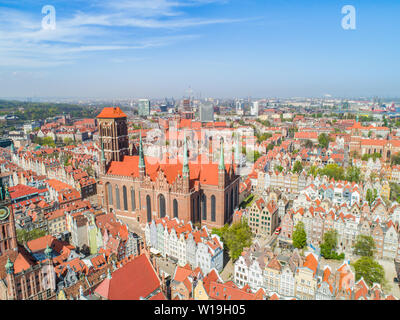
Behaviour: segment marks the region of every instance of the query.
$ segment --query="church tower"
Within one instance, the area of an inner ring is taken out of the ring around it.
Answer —
[[[127,127],[127,115],[118,107],[104,108],[97,117],[99,124],[100,145],[104,154],[106,165],[108,167],[111,161],[122,161],[124,156],[129,154],[128,128]]]

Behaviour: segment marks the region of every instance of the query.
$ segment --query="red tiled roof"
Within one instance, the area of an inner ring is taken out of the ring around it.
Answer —
[[[103,109],[99,115],[98,114],[97,118],[123,118],[128,116],[118,107],[105,107],[107,108],[103,108]]]
[[[160,281],[156,273],[149,260],[145,254],[142,254],[124,265],[119,269],[113,272],[111,279],[106,278],[97,288],[94,292],[106,299],[111,300],[139,300],[140,297],[145,298],[160,288]],[[158,298],[161,298],[165,295],[158,295]]]

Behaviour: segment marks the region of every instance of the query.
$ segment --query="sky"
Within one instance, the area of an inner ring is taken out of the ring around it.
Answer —
[[[400,97],[400,1],[376,0],[343,1],[331,0],[100,0],[0,0],[0,97],[19,97],[25,99],[31,97],[143,98],[181,97],[186,95],[188,88],[192,88],[195,96],[228,98],[241,97],[318,97],[326,95],[341,97],[377,96],[382,97]],[[345,4],[355,7],[355,30],[342,28],[342,8]],[[44,6],[53,6],[55,10],[55,28],[48,29],[47,11],[42,12]]]

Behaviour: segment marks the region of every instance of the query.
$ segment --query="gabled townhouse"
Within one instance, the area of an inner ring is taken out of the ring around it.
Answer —
[[[312,253],[308,253],[302,267],[297,268],[295,277],[296,281],[296,285],[295,294],[297,299],[304,300],[314,300],[316,292],[317,286],[317,280],[316,276],[318,268],[318,257]]]
[[[264,272],[265,289],[270,292],[279,292],[280,284],[280,280],[281,276],[282,266],[278,259],[273,257],[265,267]]]
[[[390,260],[394,260],[396,257],[398,248],[399,238],[398,233],[395,227],[395,226],[391,220],[389,220],[389,221],[383,228],[384,233],[383,246],[383,251],[382,258],[385,259]]]

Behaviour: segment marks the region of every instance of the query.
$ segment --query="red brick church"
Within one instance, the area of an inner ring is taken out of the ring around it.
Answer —
[[[234,210],[239,204],[239,186],[240,180],[233,163],[225,164],[223,142],[221,139],[221,150],[218,162],[210,160],[205,161],[202,155],[190,160],[190,152],[184,139],[182,155],[171,157],[167,154],[161,159],[153,157],[144,156],[141,136],[138,148],[138,154],[129,154],[129,144],[127,124],[127,116],[119,107],[114,108],[104,108],[97,117],[99,124],[101,170],[98,189],[99,201],[110,211],[115,212],[117,216],[130,217],[143,226],[154,219],[166,216],[211,227],[221,227],[226,223],[231,223]]]

